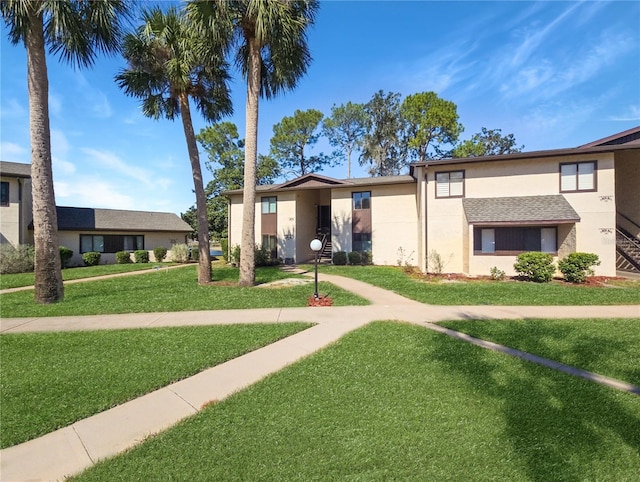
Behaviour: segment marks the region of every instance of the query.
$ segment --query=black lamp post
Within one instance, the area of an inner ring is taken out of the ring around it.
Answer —
[[[319,253],[322,248],[322,242],[318,239],[313,239],[310,243],[310,247],[313,252],[314,250],[315,258],[315,287],[314,298],[317,299],[319,298],[318,289],[318,261]]]

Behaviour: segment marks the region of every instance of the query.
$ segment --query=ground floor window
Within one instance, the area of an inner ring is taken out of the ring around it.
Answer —
[[[263,234],[262,237],[262,248],[267,250],[270,254],[271,259],[277,259],[277,236],[273,235]]]
[[[372,246],[371,233],[353,233],[352,251],[363,252],[372,252]]]
[[[9,184],[10,183],[2,181],[4,182],[0,182],[0,205],[3,206],[9,206],[10,202],[9,189]]]
[[[115,253],[119,251],[132,251],[144,249],[144,235],[80,235],[80,247],[81,253],[90,252],[111,253]]]
[[[512,255],[530,251],[534,251],[550,253],[556,253],[557,249],[557,227],[528,227],[474,227],[474,254],[485,254]]]

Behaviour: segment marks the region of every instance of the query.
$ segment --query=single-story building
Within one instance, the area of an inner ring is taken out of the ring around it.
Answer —
[[[150,259],[154,261],[152,249],[156,247],[164,247],[171,251],[172,245],[186,243],[188,235],[194,230],[175,213],[88,208],[64,207],[57,206],[59,244],[73,250],[74,254],[68,265],[83,265],[82,254],[89,251],[102,252],[101,263],[115,263],[115,252],[122,251],[149,250]],[[1,161],[0,166],[0,183],[2,195],[0,205],[0,242],[14,245],[25,244],[33,244],[31,181],[30,165]]]
[[[412,163],[408,175],[337,180],[317,174],[309,174],[284,183],[256,187],[255,239],[285,262],[304,262],[314,258],[308,244],[316,237],[323,239],[323,252],[349,251],[370,251],[374,265],[412,264],[425,272],[438,271],[487,276],[493,266],[513,276],[516,254],[528,251],[548,252],[557,260],[572,252],[596,253],[602,262],[596,269],[596,275],[615,276],[618,269],[640,270],[640,260],[632,248],[640,243],[640,126],[576,148],[539,151],[480,157],[430,160]],[[229,247],[239,245],[241,237],[243,192],[237,189],[226,193],[229,200]]]

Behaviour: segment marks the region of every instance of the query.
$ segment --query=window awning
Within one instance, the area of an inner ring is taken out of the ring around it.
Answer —
[[[580,217],[566,199],[561,195],[548,195],[542,196],[505,197],[495,198],[463,198],[463,207],[469,224],[478,225],[545,225],[568,224],[579,222]]]

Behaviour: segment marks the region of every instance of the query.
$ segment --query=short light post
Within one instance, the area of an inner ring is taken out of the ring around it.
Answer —
[[[313,239],[310,243],[310,247],[313,252],[314,250],[315,258],[315,287],[314,298],[317,299],[319,298],[318,289],[318,261],[319,253],[322,248],[322,242],[318,239]]]

